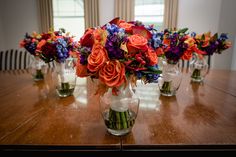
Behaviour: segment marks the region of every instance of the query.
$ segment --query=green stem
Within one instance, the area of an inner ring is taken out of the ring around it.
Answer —
[[[35,78],[38,79],[44,79],[44,76],[41,70],[42,69],[37,69],[36,72]]]
[[[116,116],[116,127],[119,131],[121,129],[121,125],[120,114],[119,112],[114,112]]]
[[[169,82],[165,81],[162,86],[161,91],[162,93],[169,94],[171,93],[171,82]]]
[[[195,79],[200,79],[201,77],[201,70],[199,69],[194,69],[193,73],[192,73],[191,77]]]
[[[128,110],[123,112],[119,112],[111,109],[109,111],[109,122],[106,123],[107,126],[111,129],[117,130],[126,129],[132,126],[133,126],[133,121],[130,125],[129,122],[130,119],[129,112]]]
[[[63,97],[68,96],[73,94],[74,88],[71,86],[70,85],[68,82],[64,83],[62,81],[61,86],[58,90],[58,91],[60,95],[63,95]]]
[[[125,116],[125,112],[128,112],[126,111],[124,112],[120,112],[120,117],[123,125],[123,129],[126,129],[127,127],[127,120]]]
[[[63,91],[68,91],[70,87],[69,83],[67,82],[65,83],[61,83],[61,87]]]
[[[127,110],[125,113],[125,117],[126,119],[130,119],[129,112]],[[128,129],[131,125],[132,126],[131,124],[130,126],[128,120],[127,122],[127,127]]]

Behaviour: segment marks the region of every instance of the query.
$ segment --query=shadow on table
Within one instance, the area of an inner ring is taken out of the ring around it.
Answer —
[[[218,116],[218,115],[215,111],[214,107],[205,105],[205,104],[201,102],[201,96],[199,93],[199,88],[204,84],[192,83],[191,82],[192,89],[194,96],[194,101],[192,105],[186,107],[183,113],[184,115],[184,117],[187,121],[197,125],[200,124],[207,124],[214,125],[216,120]]]

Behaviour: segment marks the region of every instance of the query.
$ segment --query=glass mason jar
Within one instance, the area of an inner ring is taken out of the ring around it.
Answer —
[[[158,83],[160,90],[161,95],[166,96],[174,96],[179,87],[181,83],[182,78],[182,74],[180,69],[178,65],[180,63],[176,62],[171,62],[164,60],[163,59],[162,66],[162,73],[160,78],[159,76]]]
[[[130,132],[131,132],[133,126],[138,113],[139,105],[140,101],[133,91],[131,86],[128,82],[128,84],[125,88],[123,87],[119,88],[118,95],[113,95],[112,89],[110,87],[108,90],[103,96],[100,96],[100,109],[106,126],[109,133],[113,135],[120,136],[124,135]]]
[[[193,54],[193,58],[191,62],[190,63],[190,67],[189,65],[191,77],[191,81],[196,82],[201,82],[203,81],[205,76],[206,76],[208,69],[208,65],[206,61],[203,56],[204,55],[199,55],[195,53]]]
[[[57,94],[61,97],[65,97],[69,96],[73,94],[76,83],[76,71],[75,64],[76,62],[74,58],[67,58],[64,62],[60,63],[56,63],[57,81],[56,88]]]
[[[44,80],[44,78],[47,68],[46,70],[46,65],[44,61],[39,58],[38,56],[33,56],[35,57],[32,57],[31,63],[29,68],[30,70],[30,72],[33,77],[34,81],[37,81]]]

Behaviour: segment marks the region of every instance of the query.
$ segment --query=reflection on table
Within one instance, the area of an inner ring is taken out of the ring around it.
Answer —
[[[77,79],[77,85],[75,89],[74,95],[66,98],[59,98],[56,93],[54,83],[49,70],[45,81],[35,83],[28,72],[23,70],[17,70],[15,71],[6,71],[0,72],[0,145],[11,147],[22,145],[27,149],[34,146],[46,146],[42,149],[48,149],[63,145],[63,149],[70,149],[72,148],[80,150],[89,149],[93,150],[102,149],[118,150],[123,149],[149,149],[176,148],[190,146],[197,147],[215,145],[230,145],[232,148],[236,142],[236,87],[234,82],[236,81],[236,72],[220,70],[211,70],[207,76],[204,84],[191,83],[189,75],[184,73],[181,85],[175,97],[168,97],[160,96],[160,92],[157,83],[148,84],[144,84],[139,81],[134,89],[140,100],[140,105],[138,115],[132,132],[126,136],[118,137],[110,135],[106,130],[99,107],[99,97],[95,94],[97,82],[90,79],[83,78]]]

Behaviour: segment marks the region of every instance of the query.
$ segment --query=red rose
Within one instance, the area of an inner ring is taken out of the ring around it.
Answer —
[[[81,46],[92,47],[94,43],[93,34],[94,29],[90,28],[88,28],[85,32],[83,36],[80,38],[80,42]]]
[[[42,39],[46,40],[50,38],[51,38],[51,34],[49,33],[44,33],[40,36],[42,36]]]
[[[41,52],[45,58],[48,58],[53,59],[57,52],[56,53],[57,49],[56,51],[56,46],[50,43],[46,42],[41,48]]]
[[[85,65],[80,64],[80,59],[77,60],[76,73],[78,77],[87,77],[88,75],[87,70],[87,66]]]

